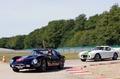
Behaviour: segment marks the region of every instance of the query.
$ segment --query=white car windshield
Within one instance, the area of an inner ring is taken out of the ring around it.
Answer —
[[[92,50],[104,50],[104,47],[96,47]]]

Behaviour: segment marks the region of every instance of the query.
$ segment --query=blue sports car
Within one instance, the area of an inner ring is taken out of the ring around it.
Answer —
[[[62,69],[64,66],[65,60],[65,56],[61,55],[60,53],[53,49],[49,49],[45,48],[46,49],[38,49],[34,50],[27,56],[17,56],[13,57],[10,61],[10,66],[13,70],[14,72],[18,72],[23,69],[36,69],[38,71],[43,71],[43,72],[47,70],[48,67],[56,67],[60,69]]]

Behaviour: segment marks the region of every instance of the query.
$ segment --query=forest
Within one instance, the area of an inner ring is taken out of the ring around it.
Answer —
[[[116,4],[112,6],[109,11],[104,11],[104,12],[100,14],[96,14],[88,18],[87,19],[85,14],[81,14],[73,19],[69,19],[65,20],[63,19],[50,21],[48,24],[48,25],[42,27],[38,29],[36,29],[27,35],[19,35],[11,37],[6,37],[0,38],[0,48],[20,49],[40,48],[45,47],[53,48],[64,47],[68,47],[85,46],[107,45],[114,46],[119,46],[120,44],[120,8],[118,4]]]

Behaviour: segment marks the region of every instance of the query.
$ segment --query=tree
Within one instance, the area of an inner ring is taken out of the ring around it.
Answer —
[[[85,28],[85,23],[87,19],[85,14],[83,14],[79,15],[79,16],[75,18],[75,26],[74,30],[77,31],[84,30]]]
[[[58,20],[50,21],[47,26],[45,26],[41,28],[35,30],[30,33],[31,34],[25,35],[20,35],[8,38],[1,38],[0,41],[0,47],[10,48],[14,49],[33,48],[39,48],[43,47],[43,45],[42,43],[44,39],[45,46],[50,48],[54,48],[70,46],[82,46],[104,45],[120,45],[120,8],[117,3],[111,7],[110,11],[105,11],[101,14],[95,14],[94,16],[90,16],[89,19],[87,19],[85,14],[82,14],[77,17],[74,19],[62,20],[64,19]]]

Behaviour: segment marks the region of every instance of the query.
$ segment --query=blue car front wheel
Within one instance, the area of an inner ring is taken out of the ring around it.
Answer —
[[[47,70],[47,66],[46,61],[44,58],[42,61],[41,59],[41,65],[37,68],[35,69],[38,71],[46,72],[45,71]]]
[[[47,67],[46,62],[43,58],[40,68],[42,69],[40,70],[44,72],[44,70],[45,72],[47,68],[45,67]]]

